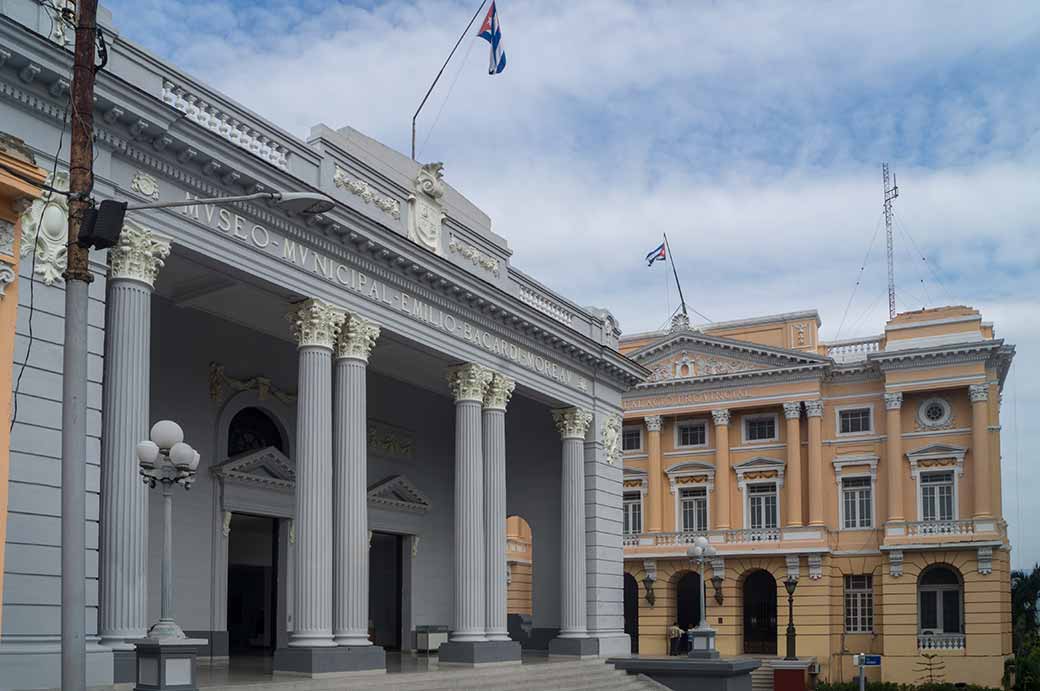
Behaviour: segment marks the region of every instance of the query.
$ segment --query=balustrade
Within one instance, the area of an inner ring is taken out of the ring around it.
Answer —
[[[944,633],[938,634],[926,633],[918,634],[918,646],[920,651],[947,650],[963,650],[965,647],[965,635],[957,633]]]

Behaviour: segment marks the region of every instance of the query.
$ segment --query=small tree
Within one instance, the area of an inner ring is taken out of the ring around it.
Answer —
[[[945,681],[945,663],[942,657],[934,653],[922,653],[922,661],[913,670],[919,674],[918,681],[922,684],[937,684]]]

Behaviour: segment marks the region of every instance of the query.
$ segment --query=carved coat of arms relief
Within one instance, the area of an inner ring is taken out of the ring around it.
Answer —
[[[417,244],[439,255],[442,254],[441,239],[443,222],[445,217],[440,200],[444,193],[442,163],[423,164],[415,181],[415,193],[409,197],[411,208],[409,223],[409,238]]]

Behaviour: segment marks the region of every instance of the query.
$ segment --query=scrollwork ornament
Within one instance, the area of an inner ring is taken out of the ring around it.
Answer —
[[[608,463],[615,465],[621,461],[622,455],[621,441],[622,423],[621,415],[613,414],[605,417],[602,426],[601,434],[603,446]]]
[[[347,316],[340,331],[336,349],[338,358],[349,358],[361,360],[367,362],[372,349],[380,334],[380,327],[373,322],[352,314]]]
[[[290,322],[292,333],[300,348],[311,346],[333,349],[342,326],[345,316],[343,312],[330,304],[311,298],[293,306],[287,316]]]
[[[15,229],[13,224],[7,221],[0,219],[0,255],[4,255],[10,257],[14,257],[14,251]]]
[[[515,381],[498,373],[494,373],[484,396],[483,403],[484,408],[490,410],[498,410],[505,411],[516,385]]]
[[[45,285],[52,286],[62,280],[62,275],[66,268],[66,254],[68,239],[68,220],[69,210],[67,196],[46,190],[41,197],[34,200],[22,214],[21,223],[23,238],[21,245],[21,256],[26,257],[34,253],[35,276],[40,278]],[[47,177],[45,184],[59,190],[68,190],[68,175],[63,172],[57,172]]]
[[[154,200],[159,200],[160,197],[159,184],[156,178],[148,174],[138,171],[134,175],[131,181],[131,189],[134,191]]]
[[[15,272],[12,266],[5,263],[0,263],[0,298],[3,298],[6,294],[6,290],[7,286],[15,281],[17,277]]]
[[[119,235],[118,243],[108,252],[111,279],[137,280],[153,287],[159,271],[170,252],[170,240],[157,235],[146,228],[132,221],[127,221]]]
[[[555,409],[551,411],[557,429],[563,439],[583,439],[592,421],[592,415],[590,411],[575,407]]]
[[[447,374],[448,383],[455,401],[473,401],[482,403],[487,390],[493,377],[493,372],[489,369],[477,364],[472,363],[450,368]]]

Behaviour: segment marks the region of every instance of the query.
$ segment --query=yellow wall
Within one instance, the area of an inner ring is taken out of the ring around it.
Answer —
[[[525,614],[529,615],[533,613],[532,593],[533,575],[533,546],[531,529],[526,520],[518,516],[509,516],[507,520],[506,532],[507,542],[507,559],[509,571],[509,582],[507,588],[507,614]]]

